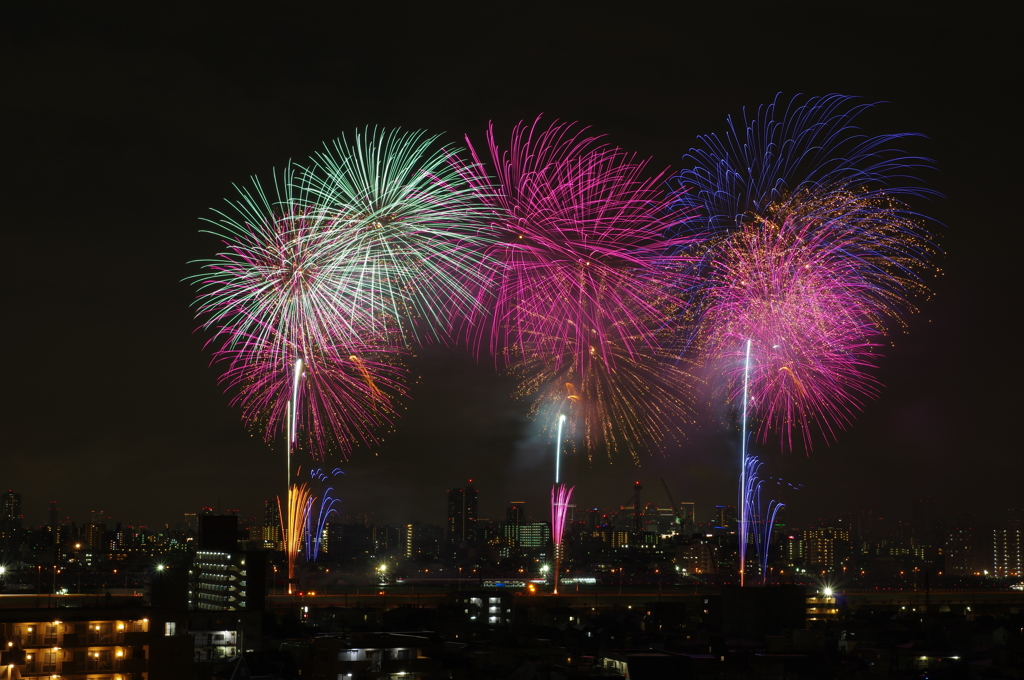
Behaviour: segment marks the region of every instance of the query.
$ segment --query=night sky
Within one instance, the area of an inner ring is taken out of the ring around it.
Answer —
[[[215,7],[175,3],[167,9],[47,10],[35,3],[7,3],[0,18],[0,66],[3,84],[5,328],[0,487],[21,492],[28,525],[42,523],[50,499],[80,523],[93,508],[128,523],[172,523],[203,505],[254,513],[284,485],[283,444],[272,448],[245,430],[218,384],[190,305],[195,292],[184,279],[220,247],[200,221],[241,183],[317,151],[323,142],[367,124],[442,132],[453,143],[466,133],[479,141],[490,119],[503,130],[539,114],[586,123],[612,143],[654,158],[652,166],[677,168],[698,134],[722,131],[727,115],[768,102],[776,95],[844,93],[886,103],[859,119],[868,133],[917,131],[929,137],[908,146],[938,163],[924,178],[946,197],[913,205],[936,220],[944,275],[882,361],[879,377],[886,387],[838,442],[806,454],[763,450],[767,474],[806,485],[802,491],[781,493],[798,525],[841,511],[905,512],[912,500],[929,495],[946,509],[990,515],[1024,500],[1017,337],[1010,334],[1020,315],[1020,121],[1019,4],[963,5],[958,13],[941,14],[933,3],[741,3],[662,14],[653,3],[627,4],[629,13],[554,9],[547,4],[477,3],[467,17],[440,11],[434,2],[351,12],[352,3],[334,3],[335,10],[277,3]],[[396,432],[378,450],[357,450],[338,486],[345,513],[374,512],[375,522],[443,521],[446,489],[474,479],[483,517],[500,517],[508,500],[526,500],[535,519],[546,519],[551,454],[539,448],[524,405],[512,399],[513,382],[457,348],[421,350],[413,368],[421,378]],[[698,520],[709,520],[709,505],[734,502],[738,438],[707,415],[682,446],[654,452],[637,469],[627,460],[570,463],[580,505],[619,505],[640,479],[646,498],[664,502],[662,476],[677,500],[696,500]]]

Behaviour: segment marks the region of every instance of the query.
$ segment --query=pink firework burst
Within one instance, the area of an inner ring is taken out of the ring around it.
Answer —
[[[810,449],[815,431],[829,440],[850,424],[866,398],[876,397],[879,385],[872,373],[889,319],[897,319],[906,301],[906,291],[921,286],[912,273],[919,241],[901,220],[872,198],[866,202],[847,194],[820,197],[802,196],[772,207],[770,217],[754,217],[737,232],[713,246],[701,325],[706,335],[709,360],[725,366],[733,399],[741,399],[745,343],[751,341],[749,384],[751,407],[759,422],[758,437],[764,442],[772,431],[778,432],[783,446],[791,448],[797,439]]]
[[[661,188],[661,175],[645,177],[647,162],[605,144],[571,123],[542,124],[539,118],[532,124],[515,126],[507,150],[500,147],[493,126],[488,129],[483,154],[470,145],[471,162],[459,165],[484,205],[490,238],[489,261],[497,263],[491,286],[480,289],[480,308],[491,311],[474,319],[469,339],[477,348],[488,347],[503,365],[522,368],[527,375],[522,392],[537,404],[586,403],[588,415],[572,421],[584,430],[589,452],[605,444],[610,454],[621,443],[635,456],[638,439],[665,433],[688,415],[678,395],[682,390],[677,357],[662,350],[665,321],[681,307],[686,255],[692,238],[671,236],[685,219],[667,214],[668,198]],[[641,369],[652,389],[637,389],[629,378]],[[660,414],[657,419],[636,416],[631,410]],[[616,424],[629,422],[629,428],[616,430]]]

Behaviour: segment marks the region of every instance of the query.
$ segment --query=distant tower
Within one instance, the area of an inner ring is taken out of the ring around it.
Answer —
[[[724,528],[728,528],[735,527],[737,523],[736,517],[737,517],[736,509],[734,506],[718,505],[716,508],[716,526]]]
[[[21,494],[10,490],[2,496],[2,506],[0,506],[0,555],[9,558],[19,551],[20,539],[20,533],[22,521],[21,514]]]
[[[474,543],[477,516],[478,500],[478,491],[468,484],[465,488],[452,489],[448,491],[448,523],[447,527],[448,541],[455,546],[465,543]]]
[[[506,512],[506,522],[519,527],[525,520],[525,501],[510,501],[510,505]]]
[[[959,575],[981,575],[991,562],[985,559],[980,548],[978,539],[981,532],[977,529],[975,517],[971,514],[958,514],[947,531],[945,550],[945,573]]]
[[[54,532],[59,525],[59,514],[60,512],[56,501],[50,501],[49,506],[49,525]]]
[[[1004,526],[993,530],[993,561],[992,572],[994,576],[1001,578],[1018,578],[1024,575],[1024,510],[1018,509],[1009,509],[1007,513]]]
[[[278,502],[275,498],[264,502],[264,514],[262,536],[264,543],[264,547],[268,547],[277,550],[283,549],[283,542]]]
[[[21,528],[21,494],[10,490],[2,495],[2,514],[0,514],[0,523],[11,528]]]

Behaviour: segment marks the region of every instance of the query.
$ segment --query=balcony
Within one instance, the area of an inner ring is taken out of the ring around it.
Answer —
[[[123,659],[118,664],[118,671],[125,674],[130,673],[142,673],[147,671],[147,659]]]
[[[123,634],[123,645],[127,647],[136,647],[148,644],[150,636],[150,633],[146,632],[127,632]]]
[[[97,658],[89,658],[86,663],[87,669],[89,672],[98,671],[114,671],[114,663],[113,659]]]

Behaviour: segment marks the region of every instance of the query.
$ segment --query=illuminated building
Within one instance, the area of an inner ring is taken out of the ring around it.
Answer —
[[[1024,510],[1017,509],[1008,511],[1008,519],[1004,527],[993,530],[993,561],[992,574],[997,577],[1004,578],[1016,578],[1024,576],[1024,520]]]
[[[103,540],[103,536],[106,530],[106,525],[91,523],[83,525],[80,531],[79,537],[82,544],[91,548],[96,552],[100,553],[105,551],[106,547]]]
[[[59,678],[63,680],[89,680],[103,678],[114,680],[174,680],[193,676],[193,638],[186,633],[185,612],[158,608],[129,607],[96,609],[86,608],[37,609],[6,608],[0,611],[0,638],[8,643],[0,656],[0,662],[10,678]]]
[[[262,532],[262,536],[265,548],[275,550],[283,550],[283,543],[280,516],[278,504],[276,499],[272,499],[264,501],[264,516]]]
[[[189,573],[188,600],[190,609],[227,611],[246,610],[262,610],[265,598],[266,552],[247,552],[237,550],[237,516],[202,515],[200,519],[200,542]]]
[[[2,507],[0,507],[0,522],[7,524],[17,524],[20,528],[21,518],[21,493],[14,493],[12,489],[2,495]]]
[[[403,533],[401,527],[394,525],[375,525],[371,527],[372,537],[375,555],[380,556],[397,554],[401,549]]]
[[[491,590],[465,591],[451,594],[453,605],[453,613],[462,618],[464,623],[473,627],[503,628],[508,626],[512,623],[513,611],[513,596],[511,592],[503,588]]]
[[[699,540],[676,547],[676,561],[681,570],[690,574],[713,574],[717,572],[719,546],[706,540]]]
[[[434,644],[429,637],[402,633],[355,633],[344,636],[317,636],[313,643],[313,654],[317,661],[317,677],[334,678],[345,680],[360,678],[402,678],[406,680],[421,680],[441,676],[440,662],[425,655],[426,648]]]
[[[962,515],[957,517],[955,522],[949,529],[946,536],[945,555],[945,574],[966,576],[983,575],[984,571],[989,568],[990,561],[984,558],[979,549],[974,517],[969,515]]]
[[[716,526],[723,528],[731,528],[736,527],[737,522],[736,517],[736,508],[733,506],[718,505],[716,508]]]
[[[409,559],[413,557],[414,553],[414,524],[407,524],[401,527],[401,537],[402,553],[405,558]]]
[[[849,546],[849,529],[827,526],[808,529],[803,532],[802,540],[806,563],[826,571],[833,571],[839,567],[846,548]]]
[[[787,534],[784,540],[785,559],[788,566],[792,567],[805,564],[805,554],[803,532],[798,529],[793,529],[791,533]]]
[[[526,549],[538,549],[545,548],[551,543],[551,535],[550,526],[547,522],[522,523],[516,527],[515,542],[515,547]]]
[[[197,662],[216,662],[231,658],[242,652],[257,648],[261,638],[261,619],[266,596],[266,551],[242,551],[235,549],[237,532],[237,516],[200,515],[200,543],[189,572],[188,586],[189,632],[193,636]]]
[[[21,494],[10,490],[2,495],[2,505],[0,505],[0,557],[12,558],[17,554],[20,544],[21,522]]]
[[[59,526],[59,509],[56,501],[49,501],[49,526],[55,529]]]

